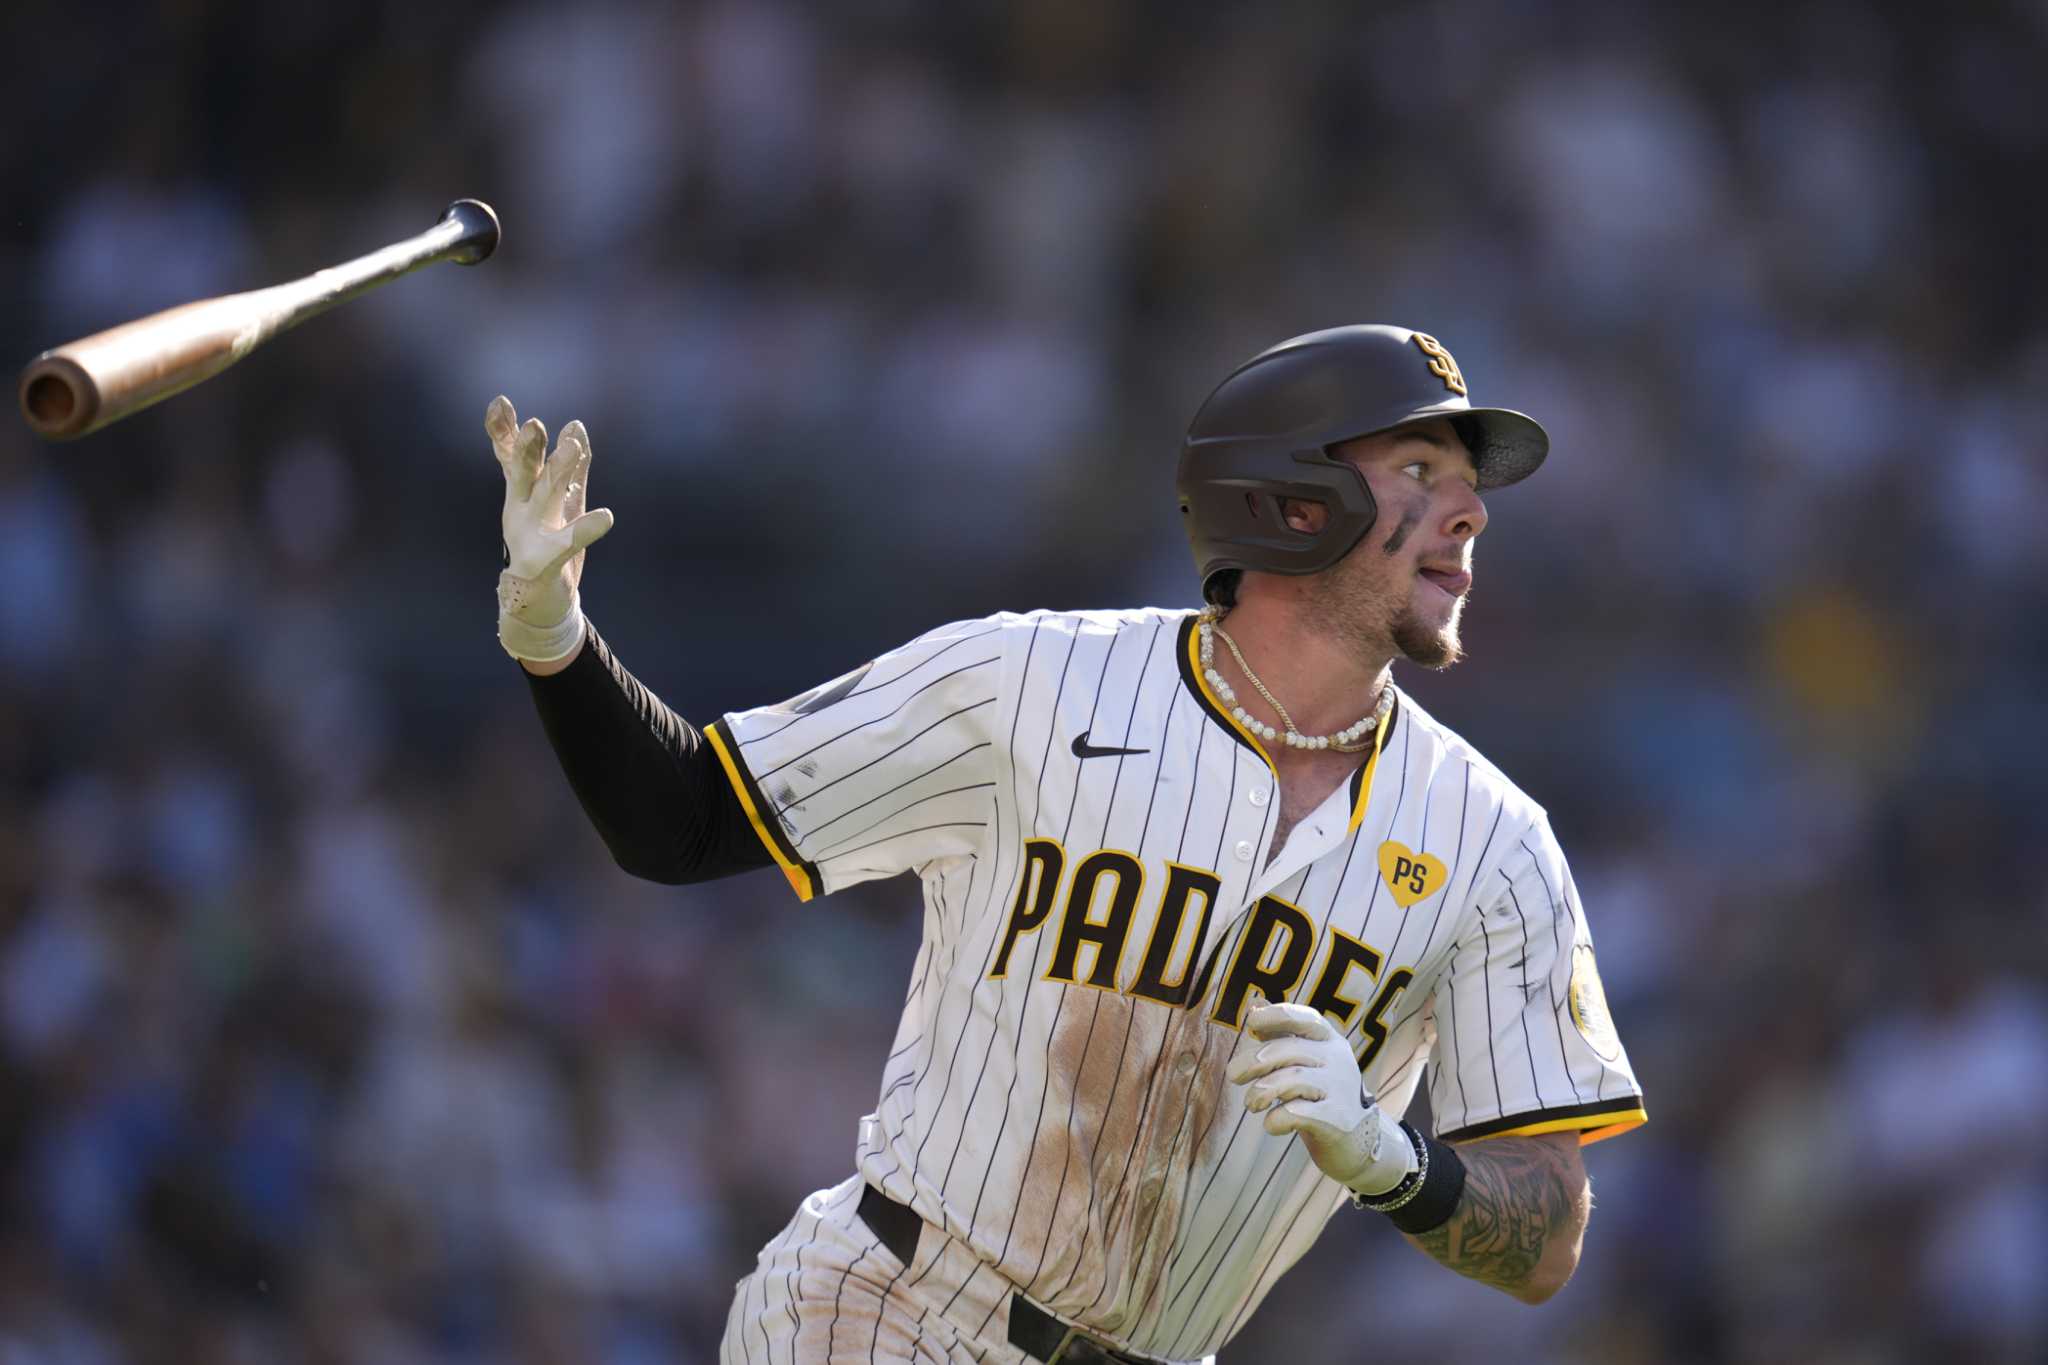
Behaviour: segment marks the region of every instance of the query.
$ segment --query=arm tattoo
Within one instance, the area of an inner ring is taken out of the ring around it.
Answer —
[[[1458,1146],[1468,1176],[1457,1208],[1447,1223],[1410,1239],[1433,1258],[1461,1274],[1520,1297],[1546,1279],[1552,1292],[1573,1269],[1590,1209],[1590,1199],[1574,1133],[1553,1137],[1492,1139]]]

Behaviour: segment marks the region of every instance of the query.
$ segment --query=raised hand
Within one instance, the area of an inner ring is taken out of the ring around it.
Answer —
[[[485,426],[506,483],[501,525],[508,561],[499,581],[499,640],[512,657],[540,664],[564,659],[581,647],[584,630],[578,590],[586,548],[611,530],[615,520],[609,509],[586,510],[591,447],[581,421],[571,421],[563,430],[553,453],[547,455],[547,429],[535,418],[521,424],[510,400],[500,395],[487,408]]]

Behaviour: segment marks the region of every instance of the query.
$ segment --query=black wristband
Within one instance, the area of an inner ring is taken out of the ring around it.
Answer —
[[[1354,1192],[1353,1199],[1360,1207],[1385,1214],[1403,1233],[1420,1234],[1442,1225],[1452,1215],[1462,1194],[1466,1178],[1465,1166],[1455,1150],[1422,1133],[1404,1120],[1399,1128],[1414,1148],[1418,1167],[1393,1188],[1369,1199]]]
[[[1455,1149],[1409,1127],[1417,1143],[1427,1151],[1426,1173],[1419,1188],[1402,1206],[1385,1214],[1398,1230],[1412,1235],[1428,1232],[1447,1222],[1454,1212],[1462,1195],[1466,1179],[1466,1168]]]

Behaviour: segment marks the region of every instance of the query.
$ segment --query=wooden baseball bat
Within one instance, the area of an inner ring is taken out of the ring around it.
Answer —
[[[446,259],[471,266],[490,256],[501,232],[494,210],[478,200],[454,201],[434,228],[355,259],[281,285],[191,302],[106,330],[38,355],[22,372],[18,388],[21,408],[28,425],[45,439],[66,440],[83,436],[214,376],[278,334],[342,302],[421,267]]]

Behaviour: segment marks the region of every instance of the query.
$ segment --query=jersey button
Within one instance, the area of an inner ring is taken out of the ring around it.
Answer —
[[[1175,1059],[1175,1069],[1182,1075],[1188,1075],[1196,1069],[1197,1059],[1193,1052],[1184,1052]]]
[[[1262,787],[1254,787],[1248,791],[1247,798],[1251,805],[1262,808],[1266,805],[1269,799],[1269,793],[1267,789]]]
[[[1254,855],[1255,850],[1253,845],[1248,841],[1239,841],[1235,846],[1234,851],[1236,858],[1240,861],[1250,861]]]

